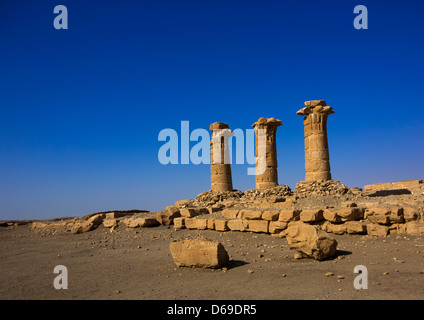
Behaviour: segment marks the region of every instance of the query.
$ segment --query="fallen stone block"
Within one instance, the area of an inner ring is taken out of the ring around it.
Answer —
[[[96,227],[98,227],[103,222],[104,216],[103,214],[96,214],[86,220],[87,223],[91,223]]]
[[[173,224],[173,220],[176,218],[181,216],[180,210],[178,207],[174,206],[167,206],[165,210],[158,212],[156,216],[156,220],[161,224],[167,226]]]
[[[187,240],[177,241],[170,243],[170,250],[175,264],[179,267],[193,267],[216,268],[221,268],[229,262],[229,255],[221,243],[215,241],[204,239],[191,239]]]
[[[113,218],[107,218],[103,220],[103,226],[107,228],[111,228],[117,226],[119,222],[119,219]]]
[[[316,260],[324,260],[330,258],[336,253],[337,247],[337,241],[329,236],[326,232],[319,230],[312,225],[302,224],[298,224],[289,227],[284,233],[291,248],[294,248],[304,256],[312,258]]]
[[[77,222],[72,226],[71,231],[72,234],[78,234],[83,233],[94,230],[96,227],[94,224],[86,221],[84,222]]]

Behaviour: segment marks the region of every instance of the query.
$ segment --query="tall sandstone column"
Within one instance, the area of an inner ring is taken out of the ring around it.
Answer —
[[[256,164],[256,173],[255,177],[256,183],[256,189],[263,190],[278,186],[277,161],[276,138],[276,133],[277,127],[281,125],[281,120],[278,120],[272,117],[273,118],[261,118],[251,126],[255,128],[255,135],[256,155],[257,159]],[[265,130],[264,144],[261,144],[261,133],[260,128]],[[265,165],[265,168],[259,167]]]
[[[327,116],[334,113],[333,107],[327,106],[324,100],[305,101],[305,107],[297,111],[297,115],[304,116],[305,155],[305,171],[306,169],[305,181],[331,180],[327,134]]]
[[[231,170],[231,166],[229,160],[229,152],[228,141],[229,137],[233,134],[229,128],[228,124],[220,122],[216,122],[210,125],[210,131],[213,131],[212,135],[212,139],[210,143],[211,147],[211,191],[233,191]],[[218,150],[214,150],[214,141],[217,149]],[[215,153],[215,160],[214,157],[214,151]]]

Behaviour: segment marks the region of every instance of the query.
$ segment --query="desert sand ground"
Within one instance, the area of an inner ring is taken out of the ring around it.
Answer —
[[[102,226],[93,231],[81,234],[70,234],[44,235],[32,231],[29,224],[13,227],[0,227],[0,299],[168,299],[172,300],[243,299],[394,299],[424,299],[424,236],[390,235],[386,237],[377,237],[365,235],[333,235],[338,242],[338,252],[333,259],[321,262],[310,259],[293,259],[294,251],[289,248],[286,239],[274,237],[268,234],[245,232],[220,232],[209,230],[176,230],[172,227],[161,226],[152,228],[120,229],[113,231]],[[177,268],[174,263],[169,248],[171,240],[199,236],[220,241],[229,253],[231,261],[227,268],[215,270],[211,269]],[[53,270],[56,265],[65,265],[68,270],[68,289],[55,290],[53,282],[56,275]],[[353,272],[356,265],[365,265],[368,271],[368,289],[355,290],[353,282],[358,275]]]

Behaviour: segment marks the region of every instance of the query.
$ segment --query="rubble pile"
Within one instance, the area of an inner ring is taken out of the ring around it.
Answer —
[[[294,192],[296,194],[303,194],[326,195],[342,195],[346,194],[350,189],[340,182],[336,180],[332,180],[310,181],[304,181],[304,180],[297,183]]]

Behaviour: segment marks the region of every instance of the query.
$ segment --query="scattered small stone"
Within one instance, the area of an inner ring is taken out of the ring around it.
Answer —
[[[247,273],[250,274],[254,273],[254,270],[250,269],[249,270],[248,268]]]
[[[334,273],[332,272],[328,272],[324,275],[327,277],[334,276]]]

